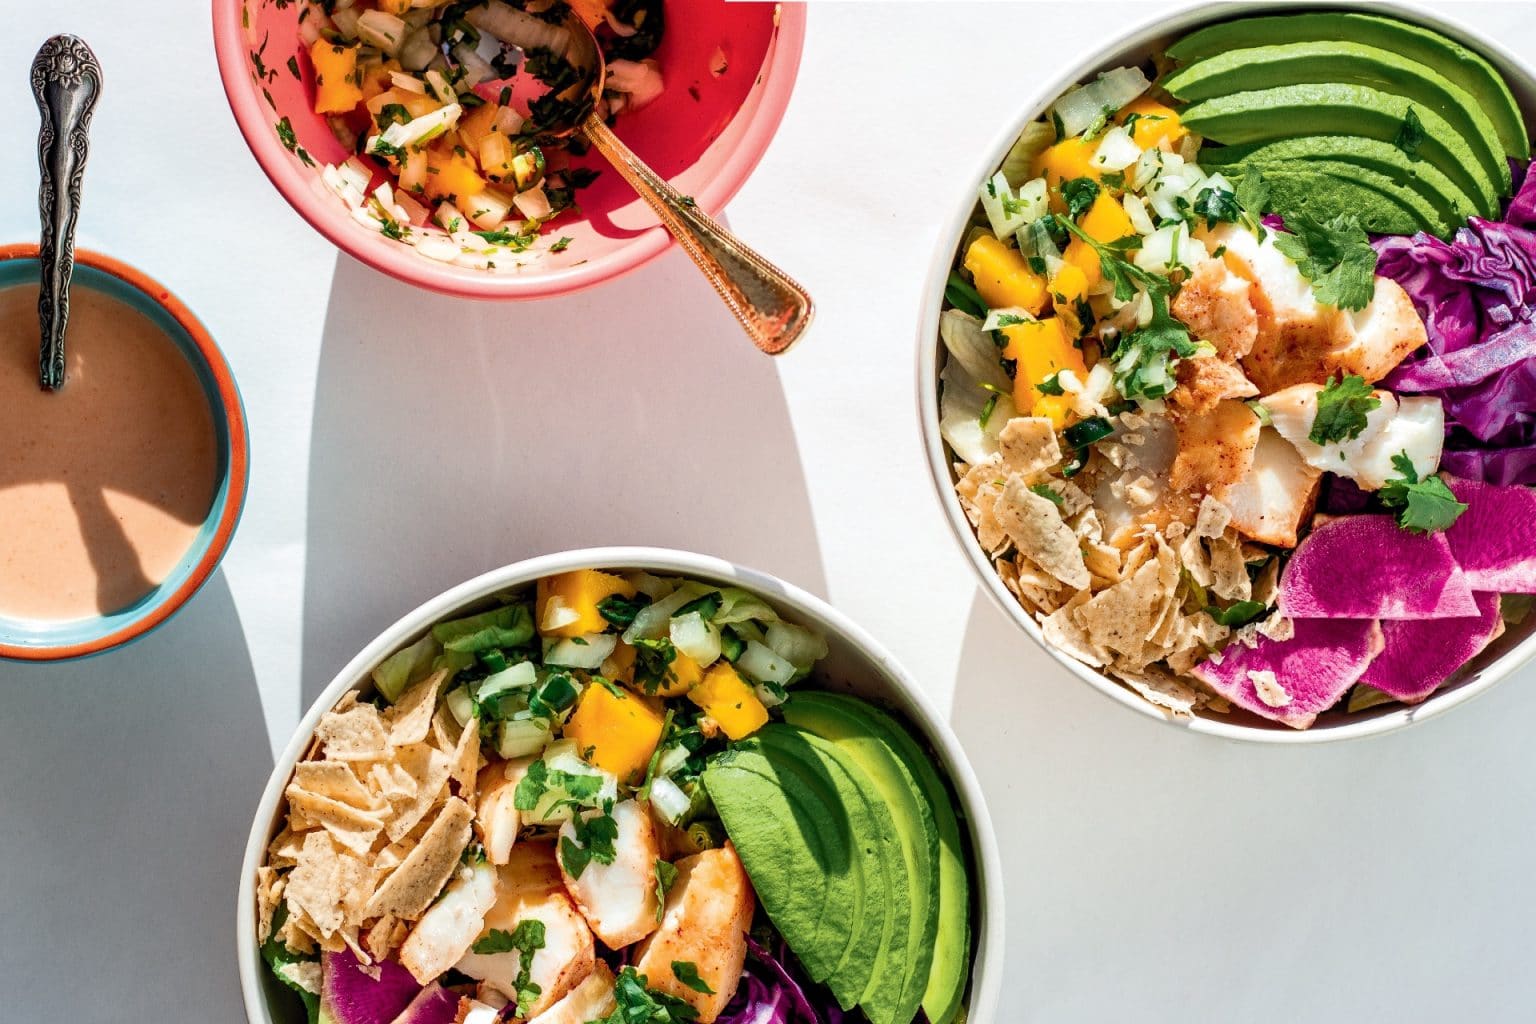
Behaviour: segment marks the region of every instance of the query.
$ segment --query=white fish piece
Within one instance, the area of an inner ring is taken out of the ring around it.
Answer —
[[[1399,398],[1384,389],[1372,392],[1380,404],[1365,414],[1366,425],[1356,437],[1320,445],[1309,439],[1323,388],[1316,384],[1298,384],[1263,398],[1260,403],[1269,411],[1273,427],[1293,445],[1308,465],[1352,479],[1365,490],[1376,490],[1398,473],[1391,458],[1406,451],[1421,478],[1437,469],[1444,438],[1444,412],[1439,398],[1428,396]]]
[[[526,1024],[586,1024],[604,1018],[616,1008],[615,989],[615,977],[606,963],[599,960],[584,980],[555,1003],[529,1020]]]
[[[698,1011],[700,1024],[712,1024],[732,998],[740,981],[746,954],[746,933],[751,923],[756,897],[734,848],[729,845],[684,858],[676,863],[678,874],[666,900],[661,926],[641,947],[635,964],[638,971],[646,976],[651,987],[689,1003]],[[674,977],[672,962],[692,961],[699,976],[715,994],[700,993]]]
[[[418,982],[425,984],[435,979],[462,957],[481,932],[484,920],[496,901],[496,870],[487,863],[466,870],[446,888],[444,895],[419,920],[401,947],[399,959]]]
[[[561,870],[567,892],[596,935],[611,949],[620,949],[644,938],[657,929],[656,863],[661,854],[657,831],[648,810],[632,798],[614,805],[611,814],[617,826],[614,863],[604,864],[594,858],[586,865],[579,878],[572,878],[562,863]],[[574,823],[568,822],[560,828],[562,840],[577,841]]]
[[[1341,311],[1336,321],[1328,369],[1357,375],[1372,383],[1380,380],[1427,340],[1426,328],[1410,298],[1400,285],[1388,278],[1376,277],[1373,300],[1361,311]]]
[[[1289,548],[1296,545],[1298,528],[1315,504],[1322,472],[1306,462],[1296,448],[1274,428],[1261,429],[1249,472],[1238,482],[1213,489],[1211,495],[1232,511],[1232,526],[1249,539]]]

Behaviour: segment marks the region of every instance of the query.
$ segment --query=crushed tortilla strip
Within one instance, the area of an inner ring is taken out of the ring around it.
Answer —
[[[1096,642],[1089,631],[1084,629],[1076,617],[1078,610],[1092,598],[1088,591],[1081,591],[1064,605],[1040,621],[1042,632],[1047,641],[1077,659],[1095,667],[1102,667],[1110,662],[1111,656],[1105,648]]]
[[[387,757],[390,749],[387,731],[382,717],[377,708],[370,704],[356,704],[343,712],[331,712],[322,717],[316,731],[327,759],[343,761],[376,761]]]
[[[381,809],[385,804],[364,786],[355,773],[350,763],[339,761],[308,761],[295,764],[293,781],[289,788],[295,787],[366,812]]]
[[[449,777],[456,784],[458,796],[473,809],[476,805],[476,783],[480,765],[480,741],[479,718],[474,718],[463,728],[458,746],[451,755]]]
[[[1177,717],[1191,716],[1199,700],[1199,694],[1193,687],[1167,672],[1151,666],[1134,669],[1117,663],[1111,668],[1111,672],[1145,700]]]
[[[385,825],[385,833],[391,842],[397,842],[411,832],[437,802],[445,790],[452,765],[449,755],[428,744],[423,743],[397,749],[398,765],[414,782],[414,792],[411,798],[396,809],[396,816]]]
[[[404,746],[425,741],[430,731],[432,719],[436,709],[439,691],[448,678],[448,668],[438,670],[405,691],[391,709],[387,717],[390,723],[390,742],[392,746]]]
[[[1179,542],[1178,557],[1183,568],[1189,575],[1192,581],[1202,587],[1210,587],[1214,579],[1207,550],[1198,532],[1192,532],[1184,535]]]
[[[1264,566],[1253,581],[1251,599],[1267,606],[1273,606],[1278,598],[1279,564],[1279,558],[1268,558]]]
[[[295,866],[303,841],[288,824],[283,829],[268,845],[266,862],[268,866],[281,869]]]
[[[417,788],[416,781],[397,763],[379,763],[372,766],[368,774],[368,780],[373,792],[391,804],[396,804],[408,801],[416,794]]]
[[[1048,418],[1019,416],[1009,420],[998,436],[999,452],[1003,464],[1009,472],[1017,473],[1026,478],[1033,478],[1061,464],[1062,456],[1054,425]]]
[[[335,934],[345,923],[344,900],[364,875],[362,862],[342,851],[327,831],[315,831],[307,835],[296,866],[288,876],[285,897],[290,907],[302,911],[319,931],[315,937],[323,941]]]
[[[1292,703],[1292,697],[1280,684],[1274,672],[1270,670],[1250,670],[1246,674],[1249,681],[1253,684],[1256,694],[1263,703],[1271,708],[1282,708]]]
[[[439,707],[432,720],[432,742],[441,752],[448,753],[456,749],[461,736],[462,728],[454,717],[445,703]]]
[[[1197,514],[1194,530],[1195,535],[1204,538],[1220,538],[1225,532],[1232,519],[1232,512],[1228,507],[1207,493],[1202,499]]]
[[[351,806],[301,789],[294,782],[285,792],[291,808],[297,808],[332,834],[339,842],[358,853],[366,855],[383,826],[383,812],[369,814]]]
[[[386,959],[394,947],[392,941],[396,920],[393,916],[387,914],[378,918],[363,935],[362,945],[372,959],[378,961]]]
[[[1077,620],[1097,644],[1120,654],[1127,663],[1139,667],[1155,659],[1144,654],[1147,647],[1146,638],[1154,629],[1161,607],[1159,599],[1163,594],[1158,582],[1159,568],[1157,561],[1149,561],[1129,577],[1095,595],[1076,612]]]
[[[315,950],[318,940],[318,928],[314,928],[305,915],[290,908],[289,916],[275,934],[275,938],[285,947],[294,953],[309,954]]]
[[[1210,587],[1215,594],[1224,599],[1235,601],[1250,599],[1252,589],[1241,547],[1234,532],[1230,531],[1220,538],[1208,541],[1212,579]]]
[[[255,891],[257,906],[257,943],[265,943],[271,935],[271,925],[277,904],[281,901],[285,880],[274,867],[267,865],[257,868]]]
[[[312,994],[319,994],[321,985],[321,963],[317,960],[301,961],[285,962],[276,966],[273,971],[286,982]]]
[[[1087,588],[1092,582],[1076,537],[1063,519],[1057,505],[1049,499],[1033,492],[1021,476],[1014,475],[1008,478],[998,505],[998,519],[1007,535],[1031,560],[1060,581],[1076,589]]]
[[[956,466],[957,478],[955,489],[962,502],[974,503],[979,490],[985,482],[1007,475],[1001,469],[1002,462],[1000,456],[994,453],[981,462],[969,465],[961,463]]]
[[[455,797],[450,797],[416,847],[379,887],[366,907],[365,917],[393,914],[399,918],[413,920],[419,917],[439,894],[457,867],[462,853],[472,838],[472,811],[466,802]]]
[[[1293,638],[1295,630],[1294,621],[1284,616],[1276,609],[1271,615],[1257,625],[1257,632],[1261,635],[1277,642],[1283,642]]]

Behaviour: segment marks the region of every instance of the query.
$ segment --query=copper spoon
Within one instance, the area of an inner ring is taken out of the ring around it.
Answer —
[[[51,392],[61,388],[65,379],[65,334],[69,311],[69,290],[74,264],[74,235],[81,199],[82,178],[88,153],[88,128],[100,92],[102,79],[99,61],[84,42],[73,35],[57,35],[44,42],[31,65],[31,82],[41,117],[38,143],[40,176],[39,205],[42,228],[39,251],[40,276],[39,317],[41,330],[39,370],[40,387]]]
[[[541,134],[559,138],[581,133],[645,201],[712,284],[758,348],[771,356],[784,353],[798,340],[813,319],[813,303],[806,291],[795,281],[699,209],[690,197],[682,195],[649,167],[619,139],[595,112],[606,77],[605,59],[594,33],[576,14],[567,11],[563,24],[570,40],[565,57],[585,77],[557,95],[568,102],[569,121],[538,125]]]

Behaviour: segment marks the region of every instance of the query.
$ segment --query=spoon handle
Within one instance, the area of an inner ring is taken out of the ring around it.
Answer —
[[[714,285],[719,294],[759,349],[772,356],[784,353],[798,340],[815,315],[811,298],[799,284],[716,222],[647,166],[593,113],[582,122],[582,132],[661,219],[662,223]]]
[[[88,154],[88,128],[101,88],[101,67],[96,57],[82,40],[72,35],[57,35],[44,42],[31,67],[31,82],[41,117],[38,144],[40,176],[39,203],[41,220],[39,317],[41,326],[40,383],[44,390],[57,390],[65,379],[65,337],[69,308],[69,288],[74,262],[74,237],[81,197],[82,178]]]

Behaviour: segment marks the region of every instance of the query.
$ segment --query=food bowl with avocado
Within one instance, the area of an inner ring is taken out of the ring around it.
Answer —
[[[951,522],[988,590],[1010,616],[1078,676],[1133,708],[1207,733],[1254,740],[1343,739],[1407,725],[1479,693],[1535,653],[1536,537],[1501,525],[1536,517],[1536,187],[1528,126],[1536,84],[1509,56],[1441,19],[1405,5],[1209,5],[1134,32],[1058,82],[994,148],[955,221],[930,283],[920,350],[920,397],[929,458]]]
[[[1003,919],[995,840],[976,782],[952,734],[886,653],[824,602],[775,579],[722,561],[671,551],[629,548],[578,551],[506,566],[443,594],[396,623],[342,671],[311,708],[269,781],[248,842],[238,904],[240,971],[249,1019],[260,1024],[376,1024],[718,1022],[729,1024],[996,1020]]]

